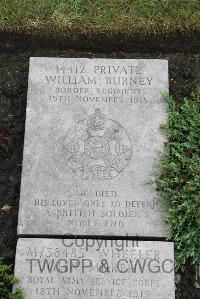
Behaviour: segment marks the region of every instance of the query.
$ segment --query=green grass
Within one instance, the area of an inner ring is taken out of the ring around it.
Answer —
[[[195,266],[198,275],[200,275],[200,84],[191,100],[185,99],[182,105],[178,106],[171,97],[167,96],[166,98],[168,106],[168,124],[161,126],[164,130],[168,138],[168,142],[166,142],[166,152],[159,157],[159,164],[160,173],[157,179],[157,185],[163,203],[165,208],[166,216],[169,226],[169,235],[171,240],[175,242],[175,248],[176,268],[179,269],[190,259]]]
[[[0,29],[6,31],[42,32],[48,34],[56,33],[71,34],[76,32],[89,34],[93,33],[104,32],[112,34],[119,32],[125,34],[135,33],[142,35],[150,33],[161,33],[168,34],[172,32],[179,31],[187,32],[200,29],[200,4],[199,0],[95,0],[9,0],[0,0]]]

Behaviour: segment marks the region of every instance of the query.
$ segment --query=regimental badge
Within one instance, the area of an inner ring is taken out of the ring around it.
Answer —
[[[132,143],[124,127],[117,122],[108,118],[103,114],[101,113],[100,109],[96,109],[94,114],[91,115],[86,119],[80,121],[68,131],[64,139],[62,150],[65,161],[75,174],[85,180],[105,180],[112,179],[118,175],[124,170],[132,156]]]

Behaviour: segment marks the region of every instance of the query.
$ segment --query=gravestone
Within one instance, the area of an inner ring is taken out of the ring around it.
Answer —
[[[18,229],[19,238],[16,253],[15,274],[19,279],[25,294],[25,299],[37,299],[110,298],[174,299],[174,259],[173,244],[169,242],[131,240],[125,236],[165,237],[165,226],[154,188],[150,183],[153,179],[152,173],[153,163],[157,153],[163,150],[163,138],[159,129],[166,117],[165,108],[161,93],[168,90],[168,63],[164,60],[71,59],[57,58],[31,58],[30,63],[25,138]],[[67,238],[62,236],[71,234],[88,237],[83,239]],[[96,239],[94,235],[99,235],[102,239]],[[112,234],[115,238],[109,239]]]
[[[18,242],[15,269],[15,275],[20,278],[22,288],[24,289],[25,299],[35,299],[40,298],[47,299],[76,299],[89,298],[104,299],[108,298],[131,299],[137,298],[148,299],[174,299],[174,297],[173,244],[169,242],[164,242],[120,240],[70,239],[61,240],[61,239],[22,238]]]
[[[153,162],[158,152],[163,150],[163,137],[160,132],[160,124],[164,122],[166,117],[165,108],[161,93],[168,90],[168,64],[166,60],[86,59],[42,58],[30,58],[27,111],[19,217],[18,235],[62,235],[66,234],[79,235],[100,235],[162,237],[166,236],[163,218],[153,187],[149,183],[152,178]]]

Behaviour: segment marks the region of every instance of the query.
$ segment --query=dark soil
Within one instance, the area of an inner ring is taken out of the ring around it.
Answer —
[[[51,47],[51,48],[63,50],[70,49],[74,49],[84,51],[93,51],[98,52],[113,51],[118,51],[146,53],[148,48],[148,53],[153,53],[157,52],[164,53],[195,53],[200,47],[200,31],[193,30],[186,32],[179,30],[173,32],[165,33],[152,32],[145,35],[143,31],[137,33],[133,32],[132,33],[116,31],[117,32],[95,32],[81,33],[72,29],[65,34],[55,33],[46,34],[45,32],[40,32],[36,30],[30,32],[24,31],[26,32],[5,32],[0,30],[0,40],[3,40],[0,44],[0,49],[6,47],[10,49],[15,48],[21,49],[34,48],[37,43],[37,47],[47,48]]]
[[[21,173],[23,148],[27,88],[29,56],[48,56],[71,57],[93,57],[116,58],[165,58],[169,60],[170,82],[170,92],[180,104],[184,97],[190,97],[192,91],[200,80],[200,54],[143,54],[119,52],[105,53],[82,52],[70,50],[66,51],[60,51],[53,49],[37,49],[29,51],[23,49],[13,50],[8,47],[0,52],[0,256],[4,257],[8,263],[14,263],[16,243],[16,233]],[[183,299],[189,299],[191,298],[200,299],[200,289],[195,281],[195,275],[193,267],[188,263],[177,276],[177,283],[176,298]]]

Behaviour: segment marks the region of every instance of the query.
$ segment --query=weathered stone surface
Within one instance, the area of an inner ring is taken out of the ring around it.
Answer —
[[[96,298],[97,299],[117,298],[124,299],[133,299],[137,298],[148,299],[174,299],[174,272],[173,268],[174,260],[173,243],[163,242],[141,241],[137,242],[124,240],[67,239],[63,240],[57,239],[40,239],[23,238],[18,241],[16,256],[15,275],[21,279],[21,286],[24,290],[25,295],[25,299],[35,299],[40,298],[47,299],[73,299],[77,298],[84,299]]]
[[[166,60],[65,59],[61,58],[31,58],[30,63],[26,127],[18,234],[39,234],[56,235],[69,234],[92,235],[116,235],[165,236],[165,231],[162,216],[155,198],[155,193],[147,183],[151,180],[153,162],[157,152],[163,150],[163,138],[159,130],[160,124],[165,121],[165,107],[160,93],[168,90],[168,64]]]

